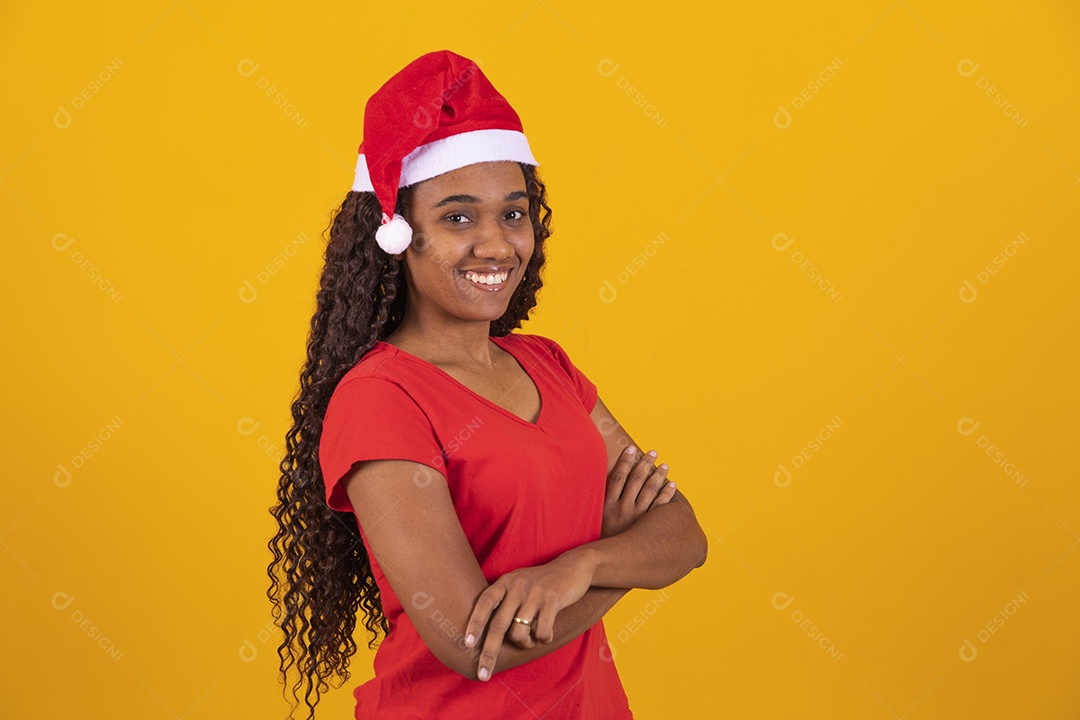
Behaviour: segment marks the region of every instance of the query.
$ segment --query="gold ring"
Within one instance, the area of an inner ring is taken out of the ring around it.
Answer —
[[[518,623],[525,624],[523,625],[529,626],[531,621],[515,616],[513,620]]]

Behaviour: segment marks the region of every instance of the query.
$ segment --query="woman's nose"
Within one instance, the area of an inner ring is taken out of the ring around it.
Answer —
[[[479,224],[476,242],[473,247],[474,256],[498,259],[505,258],[514,255],[514,247],[509,241],[505,229],[498,219],[487,219]]]

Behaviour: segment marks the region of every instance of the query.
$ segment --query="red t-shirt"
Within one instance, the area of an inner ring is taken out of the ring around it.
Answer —
[[[336,386],[325,414],[319,452],[329,508],[354,511],[341,480],[358,460],[403,459],[427,465],[444,474],[463,531],[489,584],[513,569],[546,563],[568,549],[600,538],[607,469],[606,443],[589,415],[597,399],[596,386],[575,366],[557,342],[537,335],[515,333],[490,340],[513,356],[537,386],[542,408],[534,425],[472,391],[437,366],[379,340]],[[443,665],[423,642],[377,563],[361,530],[390,630],[374,655],[375,678],[357,687],[355,718],[473,719],[479,717],[531,720],[633,720],[609,647],[602,621],[554,652],[514,668],[498,671],[489,682],[472,681]],[[459,628],[448,618],[447,630],[463,636],[465,618]]]

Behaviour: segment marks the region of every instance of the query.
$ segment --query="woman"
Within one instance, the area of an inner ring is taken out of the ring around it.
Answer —
[[[420,57],[388,81],[368,102],[354,187],[333,219],[311,332],[278,492],[270,593],[285,639],[279,649],[283,676],[297,670],[294,700],[302,696],[313,718],[315,705],[333,678],[347,679],[357,612],[362,610],[372,647],[380,630],[386,635],[374,659],[375,678],[356,689],[356,717],[601,718],[632,718],[604,636],[602,617],[629,588],[664,588],[704,562],[708,545],[689,505],[651,453],[643,455],[555,340],[515,332],[535,305],[552,211],[516,114],[471,61],[445,50]]]

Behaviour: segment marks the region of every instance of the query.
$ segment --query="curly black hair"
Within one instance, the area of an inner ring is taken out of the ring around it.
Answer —
[[[291,407],[293,424],[286,437],[275,506],[270,509],[279,526],[268,546],[274,557],[268,568],[272,614],[285,635],[278,649],[281,680],[292,694],[292,718],[302,696],[311,720],[322,693],[349,680],[348,661],[358,648],[353,638],[358,610],[364,610],[364,624],[370,634],[369,649],[389,630],[366,551],[353,514],[328,508],[318,454],[323,419],[332,393],[341,378],[379,341],[390,335],[400,324],[405,311],[406,285],[399,260],[379,248],[374,238],[383,213],[373,192],[349,192],[331,220],[315,313],[311,321],[306,360],[300,374],[300,387]],[[503,316],[491,323],[489,334],[501,338],[520,326],[536,304],[545,259],[543,242],[550,236],[551,210],[547,203],[546,189],[533,166],[519,162],[529,195],[529,212],[535,237],[532,256]],[[400,188],[396,211],[407,218],[412,187]],[[290,688],[287,681],[292,670],[299,676]]]

